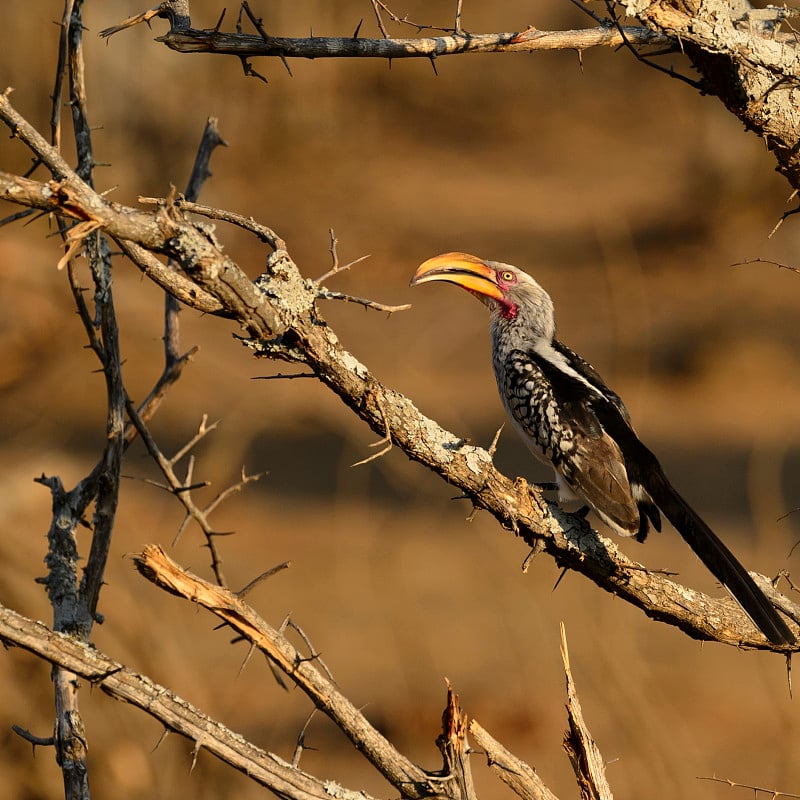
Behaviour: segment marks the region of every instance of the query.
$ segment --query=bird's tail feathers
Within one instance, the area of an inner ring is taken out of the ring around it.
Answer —
[[[787,625],[747,571],[721,540],[671,485],[659,466],[651,470],[646,487],[653,500],[671,523],[714,576],[722,583],[768,640],[777,645],[790,645],[796,643],[796,639]]]

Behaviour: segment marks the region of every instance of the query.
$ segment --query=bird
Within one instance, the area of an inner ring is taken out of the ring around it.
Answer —
[[[797,643],[794,634],[740,562],[669,481],[659,461],[638,437],[627,409],[619,395],[609,388],[593,366],[556,338],[555,311],[551,298],[536,280],[518,267],[460,252],[448,252],[426,260],[417,269],[411,281],[411,287],[440,280],[462,287],[488,307],[493,367],[500,397],[511,422],[535,457],[554,468],[560,502],[579,501],[587,511],[590,507],[613,532],[644,542],[651,528],[660,531],[662,513],[714,576],[730,592],[757,627],[772,644],[786,647]]]

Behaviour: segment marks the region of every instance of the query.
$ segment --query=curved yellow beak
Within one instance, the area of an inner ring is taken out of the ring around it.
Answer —
[[[503,295],[497,283],[495,272],[486,262],[476,256],[459,252],[450,252],[428,259],[419,266],[410,282],[411,287],[424,283],[438,280],[453,283],[480,297],[488,297],[497,300],[503,299]]]

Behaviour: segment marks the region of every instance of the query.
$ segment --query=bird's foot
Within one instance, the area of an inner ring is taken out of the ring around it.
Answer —
[[[532,486],[542,491],[559,491],[559,485],[555,482],[533,482]]]

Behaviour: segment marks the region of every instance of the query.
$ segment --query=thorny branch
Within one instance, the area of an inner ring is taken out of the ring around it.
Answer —
[[[61,263],[70,262],[69,275],[74,297],[91,346],[100,363],[106,386],[106,446],[94,470],[71,491],[66,493],[58,477],[39,479],[51,489],[53,514],[48,539],[46,588],[53,608],[54,629],[88,643],[94,623],[101,620],[97,608],[109,552],[118,501],[122,457],[124,449],[124,400],[118,332],[111,283],[111,258],[107,240],[95,223],[87,220],[68,232],[66,221],[59,215],[56,223],[67,248]],[[68,87],[78,164],[74,174],[92,191],[94,161],[84,82],[82,0],[66,1],[61,25],[59,54],[51,118],[52,161],[58,171],[64,163],[57,152],[61,137],[61,106],[65,79]],[[53,675],[56,714],[54,744],[68,800],[89,800],[87,743],[79,707],[79,683],[73,672],[55,667]],[[84,250],[94,286],[94,316],[90,312],[77,285],[72,257]],[[78,577],[79,552],[75,530],[84,524],[92,528],[91,543],[82,576]],[[95,507],[90,524],[84,517],[91,503]]]
[[[743,788],[753,793],[753,798],[757,798],[762,794],[771,800],[780,800],[780,798],[790,798],[795,799],[800,798],[800,794],[785,792],[755,785],[736,782],[726,778],[699,776],[698,780],[720,783],[726,785],[731,788]]]
[[[175,472],[175,466],[180,462],[196,443],[215,428],[216,424],[206,426],[207,418],[204,416],[196,435],[171,458],[167,458],[161,451],[152,435],[143,422],[132,402],[128,401],[127,406],[128,413],[134,427],[141,437],[148,451],[167,481],[167,489],[175,495],[184,507],[185,515],[176,535],[173,544],[177,542],[191,519],[201,528],[206,540],[206,546],[210,553],[212,570],[219,585],[225,586],[226,582],[222,567],[222,558],[216,543],[217,538],[232,533],[217,531],[211,525],[209,517],[216,507],[233,493],[240,491],[248,484],[259,480],[265,473],[247,475],[243,470],[240,480],[223,490],[208,504],[202,508],[196,504],[191,491],[199,485],[192,485],[192,478],[194,462],[190,459],[185,478],[181,480]]]
[[[88,643],[95,622],[103,620],[97,609],[113,532],[120,485],[122,457],[133,436],[133,427],[125,425],[125,406],[129,402],[122,380],[122,362],[112,291],[110,247],[98,223],[87,219],[69,227],[69,215],[56,212],[58,228],[66,247],[58,267],[66,264],[70,288],[91,349],[100,363],[107,394],[106,447],[94,470],[71,491],[65,491],[58,477],[38,479],[51,490],[53,511],[46,562],[50,571],[44,580],[53,608],[55,629]],[[84,83],[82,0],[67,0],[62,21],[58,61],[51,117],[51,146],[48,153],[51,174],[70,174],[93,192],[94,159]],[[88,800],[90,795],[87,762],[87,741],[78,702],[79,682],[75,673],[57,666],[53,672],[56,718],[53,742],[62,773],[66,798]],[[165,320],[165,369],[140,409],[147,418],[155,413],[168,387],[176,381],[192,353],[178,354],[177,327],[178,301],[167,293]],[[74,174],[60,156],[62,95],[67,82],[78,161]],[[91,310],[78,279],[75,257],[85,253],[94,288]],[[82,577],[78,576],[79,551],[75,533],[79,526],[91,527],[92,535]],[[84,518],[93,503],[91,523]],[[28,133],[43,141],[31,128]]]
[[[180,53],[201,52],[237,56],[241,58],[268,56],[283,58],[371,58],[390,59],[423,58],[432,59],[452,55],[472,53],[507,53],[570,49],[578,51],[600,46],[613,48],[623,44],[622,34],[613,28],[599,27],[587,29],[564,31],[541,31],[534,29],[523,31],[483,34],[459,34],[421,38],[393,38],[323,37],[295,38],[232,33],[191,29],[173,30],[157,40]],[[644,27],[631,26],[623,28],[627,40],[636,45],[671,45],[671,40]]]
[[[322,671],[305,634],[301,636],[313,655],[307,658],[284,634],[285,625],[275,630],[236,593],[207,582],[180,567],[157,546],[149,546],[133,560],[141,574],[162,589],[208,609],[233,630],[266,656],[271,666],[301,689],[319,710],[328,715],[405,798],[436,798],[440,800],[475,800],[469,756],[472,751],[467,736],[469,732],[485,752],[488,763],[522,800],[557,800],[530,766],[513,755],[461,709],[457,696],[448,683],[447,700],[437,744],[443,756],[442,770],[427,771],[412,763],[390,743],[342,693],[326,668]],[[299,736],[292,763],[263,751],[146,676],[141,675],[85,643],[52,630],[0,605],[0,641],[25,649],[98,687],[106,694],[141,709],[165,726],[158,745],[171,730],[193,741],[195,754],[202,748],[286,799],[307,800],[335,797],[371,800],[366,792],[350,790],[300,771],[297,764],[304,745],[304,729]],[[568,663],[565,659],[570,706],[578,703]],[[34,745],[47,745],[48,741],[20,729],[15,731]],[[584,741],[592,739],[580,720]],[[264,575],[272,575],[286,565],[280,565]]]
[[[288,58],[380,58],[384,59],[427,58],[432,62],[444,56],[472,53],[507,53],[570,49],[579,53],[596,46],[625,47],[640,60],[706,94],[716,95],[747,127],[762,138],[778,162],[779,170],[795,189],[800,189],[800,121],[793,112],[795,104],[787,94],[795,92],[800,80],[800,45],[795,31],[785,32],[780,28],[798,11],[777,5],[756,9],[747,2],[676,3],[665,0],[642,0],[636,3],[607,0],[608,17],[602,20],[593,12],[586,12],[600,24],[593,28],[563,31],[541,31],[532,26],[523,31],[481,34],[465,33],[461,27],[461,6],[458,2],[455,25],[445,28],[413,22],[390,11],[383,2],[371,0],[380,38],[360,38],[361,22],[352,36],[291,38],[270,35],[259,25],[257,34],[227,33],[219,29],[199,30],[192,27],[188,14],[176,15],[170,2],[162,3],[156,15],[171,19],[171,30],[157,40],[180,53],[199,52],[237,56],[245,62],[255,56],[279,57],[285,65]],[[653,57],[675,53],[686,56],[701,77],[697,81],[653,61]],[[381,15],[386,14],[395,22],[422,30],[434,30],[445,34],[433,37],[391,38]],[[100,33],[105,37],[145,20],[142,14]],[[622,25],[619,19],[630,14],[635,9],[637,25]]]

